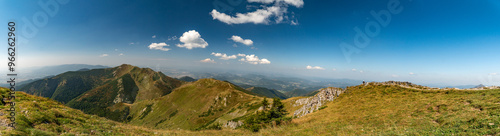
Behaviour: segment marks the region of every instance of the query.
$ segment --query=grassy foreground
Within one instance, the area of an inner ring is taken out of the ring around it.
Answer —
[[[328,103],[326,108],[300,118],[293,120],[293,124],[285,127],[263,130],[260,134],[311,135],[323,135],[327,134],[336,135],[453,135],[500,135],[500,90],[437,90],[433,91],[427,90],[419,90],[404,88],[398,86],[378,85],[369,85],[367,86],[357,86],[348,88],[348,92],[332,102]]]

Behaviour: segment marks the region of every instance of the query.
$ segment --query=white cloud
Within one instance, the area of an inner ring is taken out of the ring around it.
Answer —
[[[211,55],[218,57],[220,57],[220,59],[227,60],[231,59],[235,59],[238,57],[236,55],[232,55],[228,56],[227,54],[223,53],[216,53],[212,52]]]
[[[240,13],[236,13],[236,17],[233,17],[224,13],[221,13],[214,9],[212,10],[211,14],[214,20],[218,20],[227,24],[242,24],[246,23],[263,24],[267,24],[269,23],[269,19],[272,15],[280,13],[279,10],[281,9],[278,7],[267,7],[264,9],[259,9],[253,12],[251,12],[244,14]]]
[[[152,50],[154,50],[152,49],[157,50],[167,51],[171,50],[169,48],[165,48],[165,46],[171,46],[163,42],[161,43],[152,43],[147,47]]]
[[[491,73],[488,75],[498,75],[498,73]]]
[[[254,55],[254,54],[250,55],[246,55],[243,59],[242,57],[239,61],[248,62],[246,63],[255,64],[269,64],[271,63],[268,59],[264,58],[263,59],[259,59],[259,57]]]
[[[203,60],[200,60],[200,62],[209,63],[215,63],[215,61],[213,59],[207,58]]]
[[[249,46],[253,45],[253,41],[249,39],[244,39],[239,36],[233,35],[230,39],[234,41],[234,42],[238,42],[243,44]]]
[[[392,77],[396,78],[400,76],[398,75],[392,75]]]
[[[107,54],[103,54],[98,57],[106,57],[110,55]]]
[[[198,32],[194,30],[190,30],[190,31],[183,33],[183,34],[179,39],[181,40],[179,41],[185,44],[177,44],[178,47],[190,49],[197,48],[204,48],[208,46],[208,44],[201,36]]]
[[[129,42],[129,45],[133,45],[134,43],[135,42],[131,42],[130,44]]]
[[[120,52],[119,56],[123,56],[125,54],[121,53]]]
[[[357,69],[352,69],[352,71],[357,71]]]
[[[414,73],[413,72],[409,72],[409,75],[414,75]]]
[[[358,71],[361,73],[364,73],[364,71],[362,70]]]
[[[153,35],[152,38],[156,38],[156,35]]]
[[[292,5],[299,8],[303,6],[304,3],[303,0],[248,0],[248,2],[260,3],[265,4],[270,4],[274,3],[274,6],[262,6],[263,8],[255,10],[256,11],[245,13],[236,13],[235,16],[231,16],[224,13],[221,13],[214,9],[210,13],[214,20],[218,20],[227,24],[242,24],[246,23],[263,24],[268,24],[273,21],[270,21],[270,18],[274,17],[274,22],[277,23],[282,23],[284,19],[288,20],[290,18],[295,18],[293,17],[288,17],[286,14],[288,9],[288,5]],[[299,23],[291,21],[291,25],[296,25]]]
[[[316,70],[323,70],[325,69],[319,66],[314,66],[314,67],[309,65],[305,67],[307,68],[305,69]]]
[[[271,62],[269,60],[265,59],[260,59],[262,60],[258,63],[263,64],[270,64]]]
[[[338,69],[333,68],[332,71],[336,71]]]
[[[221,57],[219,58],[225,60],[233,59],[237,59],[239,57],[243,57],[238,61],[246,62],[252,64],[269,64],[271,63],[268,59],[264,58],[263,59],[259,59],[259,57],[254,55],[255,54],[249,55],[239,53],[236,55],[228,55],[224,53],[217,53],[213,52],[210,54],[217,57]]]

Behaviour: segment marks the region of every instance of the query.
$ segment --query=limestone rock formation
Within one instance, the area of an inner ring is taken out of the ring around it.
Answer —
[[[228,121],[223,127],[235,129],[240,126],[243,125],[243,122],[239,121],[238,122],[232,121]]]
[[[311,97],[300,99],[295,101],[293,105],[294,107],[298,106],[302,106],[301,108],[295,111],[293,116],[296,117],[301,117],[308,114],[313,112],[313,111],[317,110],[321,107],[327,102],[332,101],[337,98],[340,94],[344,93],[344,90],[340,88],[329,87],[329,88],[320,89],[318,93],[315,95]]]

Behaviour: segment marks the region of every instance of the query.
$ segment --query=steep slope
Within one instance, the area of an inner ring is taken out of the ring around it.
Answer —
[[[119,123],[101,117],[85,114],[81,111],[70,108],[60,103],[47,98],[30,95],[23,92],[16,92],[16,124],[16,129],[6,126],[6,122],[11,123],[7,118],[9,115],[6,106],[0,103],[0,128],[0,135],[10,136],[11,135],[31,135],[36,136],[43,135],[47,136],[66,135],[144,135],[167,134],[172,132],[167,132]],[[7,92],[7,88],[0,88],[0,94],[5,96]]]
[[[51,78],[36,81],[19,89],[24,90],[28,93],[51,98],[64,103],[69,106],[84,111],[85,113],[94,114],[112,119],[118,121],[122,121],[127,117],[129,108],[126,104],[131,104],[137,101],[148,100],[161,97],[170,93],[175,88],[179,87],[183,82],[169,77],[160,72],[156,72],[148,68],[140,68],[125,64],[114,68],[102,69],[97,69],[86,71],[74,71],[61,74]]]
[[[247,91],[231,83],[212,79],[201,79],[195,82],[188,83],[174,90],[171,94],[152,100],[143,101],[136,103],[131,106],[130,114],[128,119],[130,124],[139,125],[155,128],[184,129],[201,129],[213,123],[225,123],[230,120],[240,117],[257,110],[259,106],[259,101],[263,98],[252,95],[253,93]]]
[[[278,91],[273,89],[269,89],[261,87],[252,87],[245,89],[254,93],[262,95],[266,97],[273,98],[277,97],[278,98],[283,99],[287,99],[288,97],[284,94]]]

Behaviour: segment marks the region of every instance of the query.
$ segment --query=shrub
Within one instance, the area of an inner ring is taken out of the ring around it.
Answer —
[[[207,129],[216,130],[222,130],[222,124],[218,123],[216,123],[208,127],[207,128]]]
[[[290,116],[289,118],[284,116],[288,113],[287,112],[284,108],[284,105],[279,98],[274,98],[273,101],[272,107],[269,109],[264,108],[264,110],[262,111],[258,111],[254,114],[247,117],[244,121],[244,125],[243,127],[250,130],[254,132],[258,132],[261,128],[274,124],[279,125],[283,124],[291,120]],[[268,105],[268,103],[266,99],[262,100],[262,105]]]

